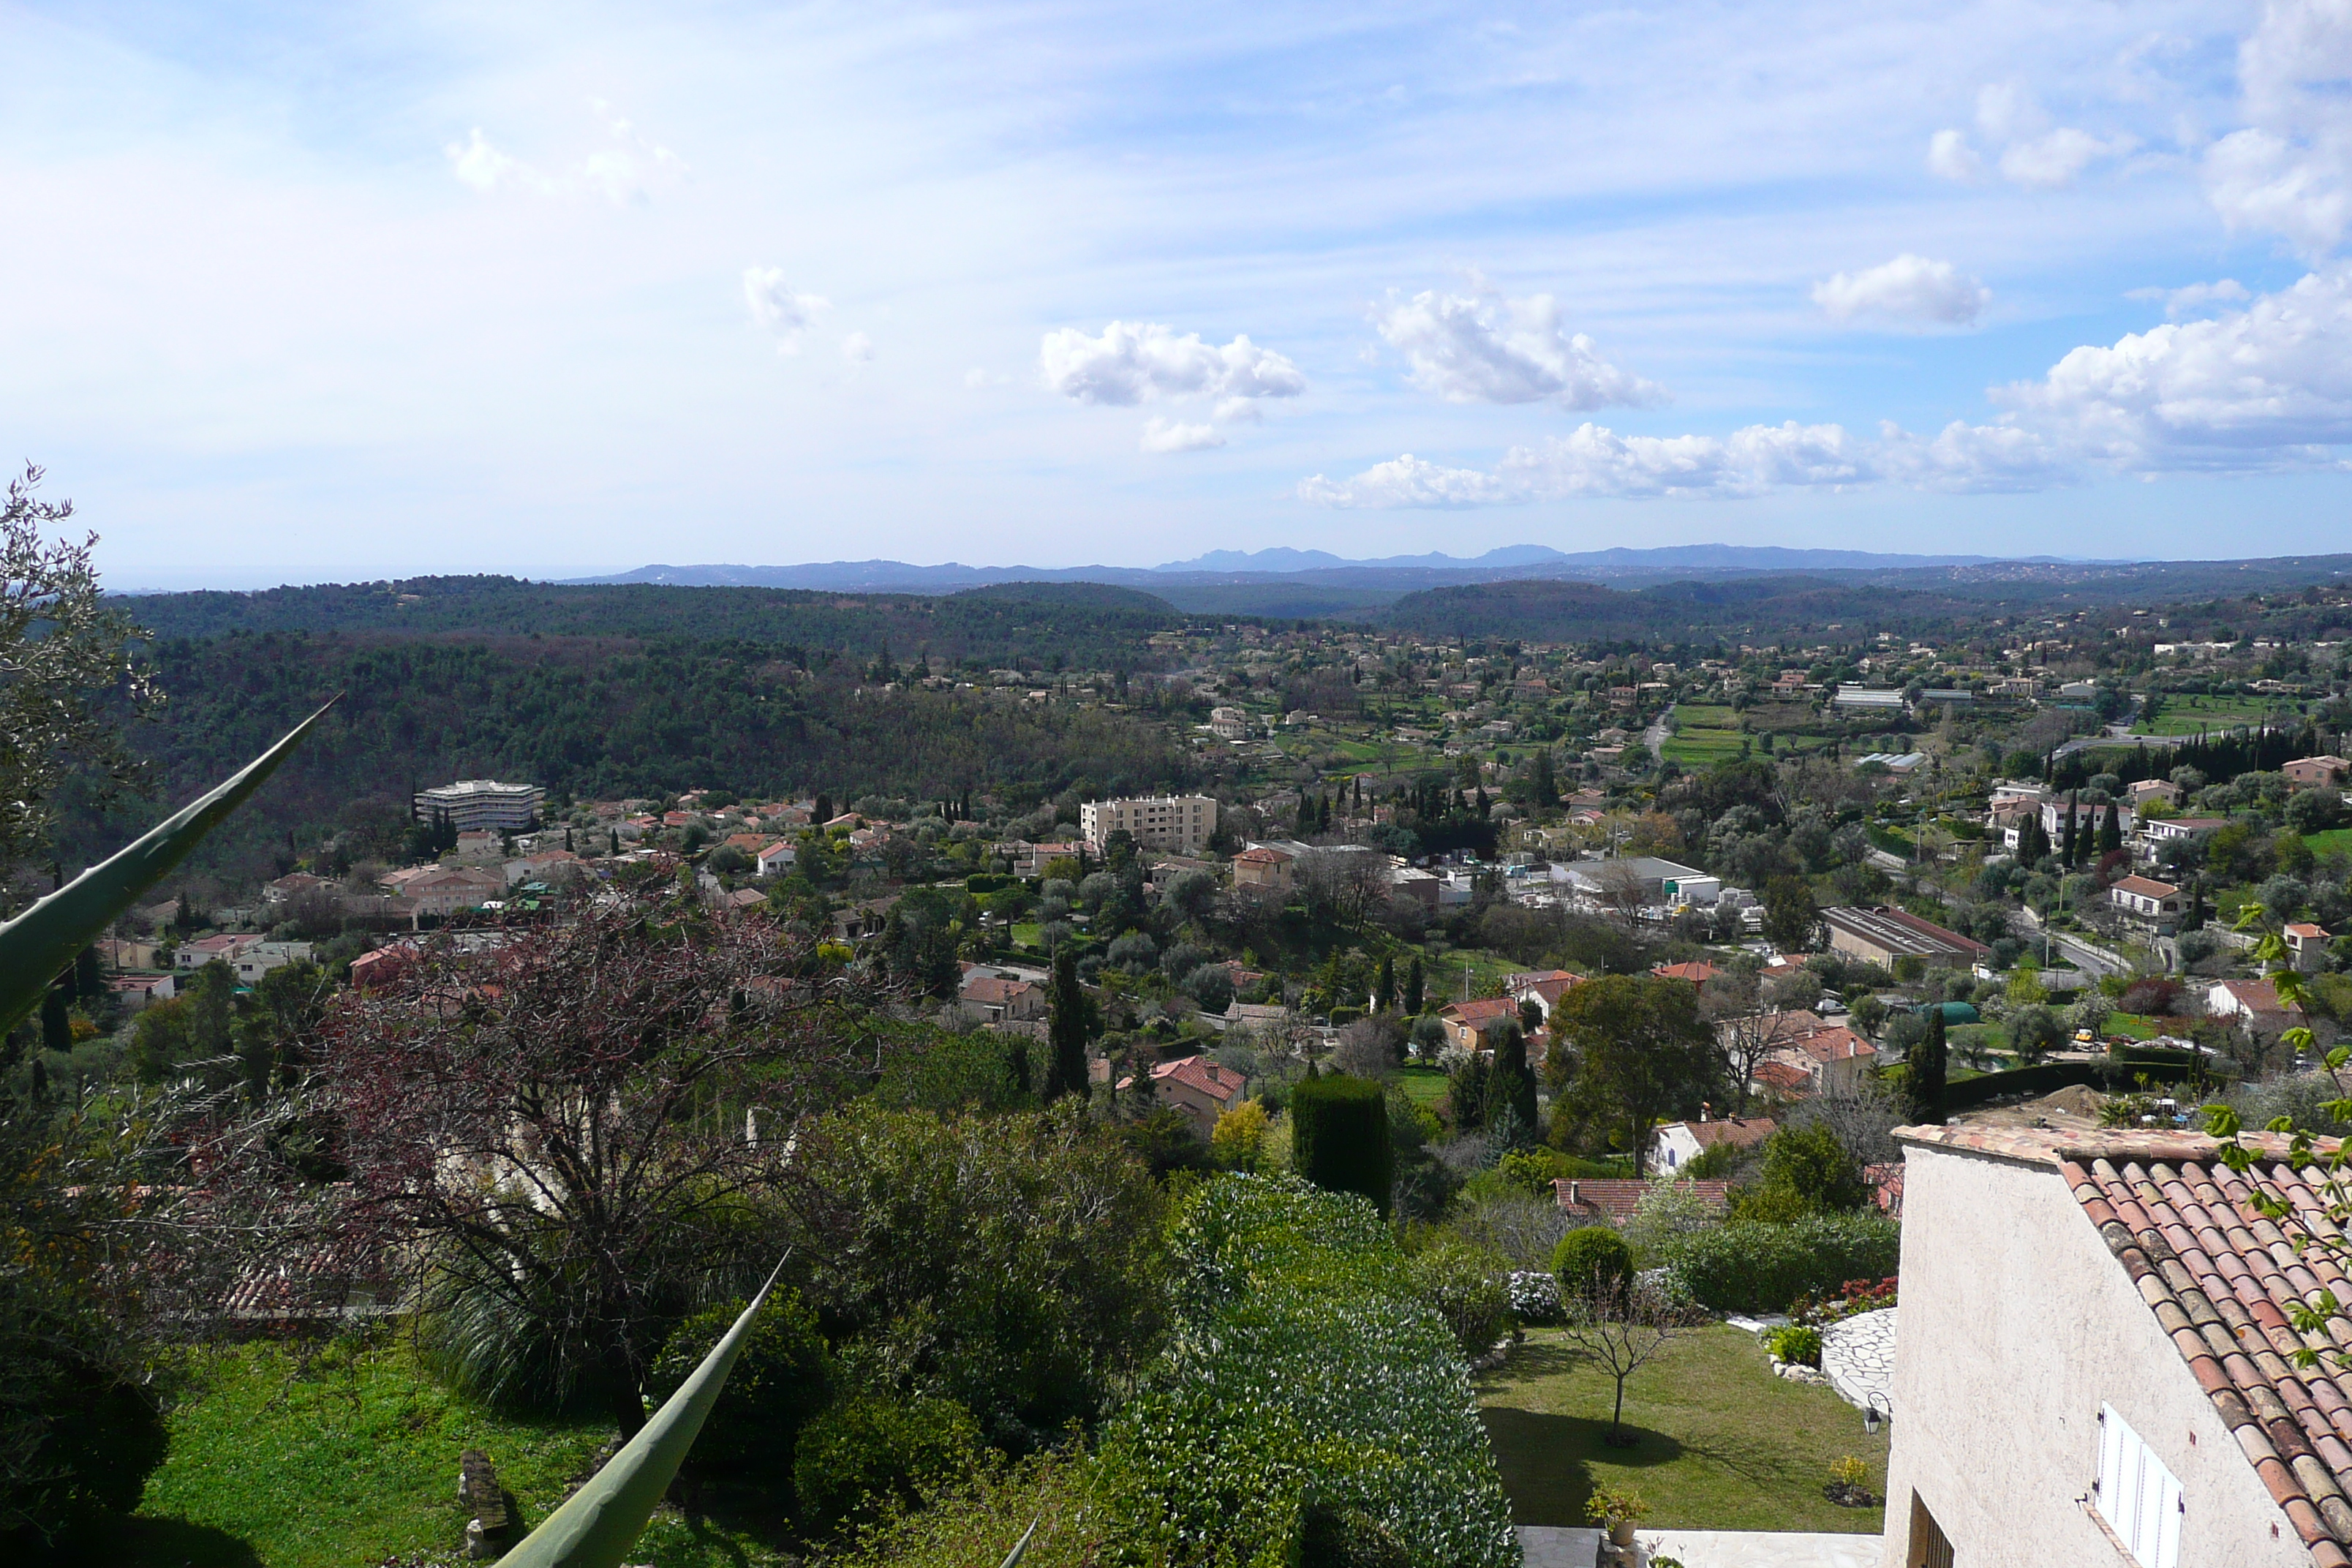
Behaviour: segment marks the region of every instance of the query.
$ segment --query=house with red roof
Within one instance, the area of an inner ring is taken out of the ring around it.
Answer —
[[[1511,997],[1476,999],[1448,1004],[1438,1011],[1437,1017],[1447,1032],[1448,1044],[1469,1051],[1484,1049],[1486,1030],[1505,1022],[1518,1022],[1518,1003]]]
[[[2147,926],[2168,925],[2178,921],[2183,910],[2183,895],[2179,886],[2139,875],[2127,875],[2112,883],[2107,889],[2107,902],[2127,920]]]
[[[984,1010],[990,1022],[1024,1021],[1043,1017],[1047,1010],[1045,988],[1029,981],[977,968],[966,973],[959,988],[960,1000]]]
[[[2352,1278],[2334,1246],[2295,1247],[2297,1236],[2336,1230],[2281,1135],[2249,1135],[2254,1163],[2242,1176],[2223,1164],[2215,1141],[2186,1132],[2009,1128],[1966,1124],[1896,1129],[1904,1152],[1899,1323],[1894,1342],[1884,1557],[1887,1564],[2229,1565],[2232,1568],[2352,1568],[2352,1379],[2340,1358],[2352,1321],[2333,1310],[2320,1333],[2298,1332],[2294,1321],[2324,1289],[2352,1302]],[[2255,1208],[2257,1193],[2288,1210],[2282,1224]]]
[[[2296,970],[2301,973],[2313,973],[2325,966],[2327,956],[2326,948],[2332,935],[2325,929],[2312,922],[2291,922],[2284,927],[2284,937],[2287,950]]]
[[[1505,994],[1515,1003],[1534,1000],[1542,1016],[1542,1026],[1548,1028],[1551,1009],[1570,988],[1581,983],[1583,977],[1569,971],[1556,969],[1507,974],[1504,979]]]
[[[1219,1117],[1239,1106],[1245,1097],[1246,1082],[1243,1075],[1221,1065],[1203,1054],[1157,1064],[1150,1069],[1156,1098],[1183,1114],[1195,1134],[1204,1142],[1211,1136]],[[1119,1092],[1129,1092],[1134,1082],[1131,1075],[1118,1083]]]
[[[1715,1118],[1704,1106],[1698,1121],[1680,1121],[1661,1125],[1653,1131],[1647,1163],[1654,1170],[1673,1173],[1712,1148],[1727,1145],[1739,1150],[1756,1146],[1779,1130],[1777,1122],[1769,1118]]]
[[[1851,1094],[1858,1091],[1863,1079],[1876,1068],[1878,1053],[1874,1046],[1848,1027],[1825,1023],[1792,1035],[1769,1051],[1762,1065],[1782,1065],[1802,1078],[1801,1094]]]
[[[1685,980],[1696,985],[1702,986],[1721,973],[1719,967],[1705,960],[1653,966],[1651,973],[1655,977]]]
[[[2216,982],[2206,994],[2205,1011],[2209,1016],[2230,1020],[2250,1032],[2274,1033],[2290,1026],[2289,1017],[2271,979],[2227,980]]]
[[[1557,1205],[1572,1226],[1604,1225],[1618,1228],[1633,1217],[1643,1199],[1656,1186],[1650,1180],[1561,1178],[1554,1182]],[[1674,1184],[1689,1190],[1710,1213],[1719,1217],[1728,1212],[1728,1181],[1683,1179]]]

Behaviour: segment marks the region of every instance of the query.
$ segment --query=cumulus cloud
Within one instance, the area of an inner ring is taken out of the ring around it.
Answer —
[[[2322,258],[2339,247],[2352,225],[2352,9],[2337,0],[2270,0],[2256,28],[2242,44],[2239,60],[2242,105],[2248,124],[2215,142],[2206,152],[2203,171],[2209,198],[2231,226],[2275,233],[2307,258]]]
[[[1979,131],[2000,151],[1996,164],[2001,176],[2014,184],[2050,190],[2069,185],[2095,162],[2126,155],[2138,145],[2137,138],[2121,133],[2105,140],[2079,128],[2053,124],[2050,115],[2027,89],[2014,83],[1994,83],[1979,89],[1976,119]],[[1943,178],[1973,184],[1987,174],[1986,163],[1959,129],[1947,128],[1933,133],[1927,160],[1931,172]]]
[[[2103,159],[2126,155],[2137,145],[2137,139],[2123,133],[2105,141],[2077,128],[2060,127],[2038,137],[2016,142],[2005,149],[1999,163],[2001,174],[2015,184],[2051,190],[2070,185],[2088,165]]]
[[[1880,476],[1893,481],[1945,492],[2031,491],[2071,482],[2074,472],[2064,453],[2041,433],[2013,426],[1973,425],[1955,420],[1931,439],[1922,439],[1891,423],[1883,424],[1875,460]]]
[[[1985,164],[1961,131],[1948,128],[1936,132],[1930,139],[1927,163],[1930,172],[1943,178],[1964,184],[1975,184],[1982,181],[1986,174]]]
[[[1258,347],[1244,333],[1222,347],[1204,342],[1197,332],[1180,336],[1169,326],[1112,321],[1098,337],[1073,328],[1045,333],[1040,349],[1040,370],[1047,389],[1081,403],[1128,405],[1161,398],[1202,395],[1223,400],[1294,397],[1306,391],[1306,380],[1294,364],[1278,353]]]
[[[1672,437],[1625,436],[1590,422],[1537,446],[1511,447],[1495,471],[1444,468],[1406,455],[1338,483],[1318,475],[1301,483],[1297,494],[1310,504],[1345,508],[1466,508],[1572,499],[1757,495],[1782,488],[1837,488],[1867,481],[1875,476],[1866,447],[1837,425],[1801,426],[1751,426],[1725,437],[1694,435]]]
[[[608,142],[553,174],[539,168],[489,143],[479,127],[473,128],[467,142],[444,147],[457,179],[486,195],[507,188],[543,196],[600,195],[617,205],[647,202],[655,190],[685,175],[688,167],[675,153],[642,135],[629,121],[614,113],[602,100],[591,101],[591,108],[606,125]]]
[[[1140,450],[1150,453],[1176,453],[1218,447],[1226,445],[1225,437],[1210,425],[1181,422],[1154,416],[1146,423],[1139,443]]]
[[[2198,282],[2177,289],[2146,288],[2127,291],[2126,298],[2137,300],[2164,302],[2168,319],[2177,320],[2203,313],[2217,303],[2241,303],[2251,298],[2248,290],[2234,279],[2225,278],[2211,283]]]
[[[1337,509],[1457,509],[1522,502],[1533,498],[1510,491],[1497,477],[1476,469],[1451,468],[1423,461],[1408,453],[1390,461],[1379,463],[1349,479],[1336,482],[1318,473],[1297,485],[1297,497],[1310,504]]]
[[[2352,268],[2308,274],[2293,286],[2214,319],[2168,324],[2124,337],[2110,347],[2083,346],[2069,353],[2042,380],[1997,389],[1994,399],[2012,410],[2012,423],[2042,430],[2092,459],[2121,469],[2236,471],[2341,464],[2327,448],[2352,442]]]
[[[841,350],[845,359],[851,364],[869,363],[876,356],[875,345],[869,336],[862,331],[852,331],[842,340]]]
[[[1406,299],[1392,294],[1373,318],[1382,338],[1405,354],[1413,384],[1451,402],[1508,404],[1549,402],[1580,413],[1612,405],[1644,405],[1664,401],[1664,390],[1605,361],[1586,334],[1567,332],[1557,300],[1546,293],[1512,300],[1483,286],[1471,297],[1427,290]]]
[[[1832,321],[1843,322],[1864,317],[1911,325],[1972,325],[1990,299],[1990,292],[1979,279],[1959,273],[1951,264],[1906,253],[1884,264],[1852,274],[1841,272],[1812,287],[1811,298]]]
[[[780,268],[747,268],[743,275],[743,291],[753,322],[774,339],[779,353],[796,354],[817,313],[829,309],[829,301],[821,296],[794,291]]]

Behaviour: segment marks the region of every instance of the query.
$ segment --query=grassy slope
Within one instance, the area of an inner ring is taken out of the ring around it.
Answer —
[[[1866,1436],[1860,1414],[1826,1389],[1774,1379],[1753,1335],[1714,1323],[1680,1341],[1627,1384],[1626,1421],[1642,1437],[1632,1451],[1604,1447],[1613,1381],[1563,1343],[1558,1331],[1534,1330],[1506,1367],[1479,1379],[1479,1398],[1517,1523],[1584,1526],[1583,1505],[1597,1486],[1639,1490],[1651,1504],[1650,1528],[1875,1533],[1883,1528],[1883,1510],[1841,1509],[1821,1496],[1831,1461],[1848,1453],[1866,1458],[1882,1482],[1889,1437]]]
[[[242,1347],[208,1359],[197,1390],[173,1413],[167,1462],[150,1480],[140,1512],[116,1560],[135,1568],[336,1568],[429,1553],[455,1557],[466,1521],[455,1500],[460,1450],[476,1446],[488,1453],[530,1527],[559,1503],[612,1434],[601,1421],[517,1421],[488,1413],[436,1385],[396,1343],[352,1356],[329,1352],[302,1368],[290,1352],[270,1344]],[[690,1528],[674,1515],[656,1520],[631,1561],[672,1565],[775,1561],[753,1541]]]

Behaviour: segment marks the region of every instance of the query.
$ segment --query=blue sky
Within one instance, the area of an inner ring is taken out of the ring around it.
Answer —
[[[117,585],[246,584],[483,569],[569,575],[644,563],[860,558],[1147,565],[1213,549],[1290,545],[1352,555],[1709,542],[2097,556],[2231,555],[2352,548],[2352,15],[2344,5],[1166,5],[1046,2],[1016,5],[0,6],[13,91],[0,105],[0,171],[17,230],[0,259],[0,426],[81,509]]]

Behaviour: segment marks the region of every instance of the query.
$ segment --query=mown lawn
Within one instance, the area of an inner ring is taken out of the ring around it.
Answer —
[[[1679,1341],[1628,1384],[1624,1421],[1640,1437],[1631,1450],[1605,1446],[1614,1380],[1565,1343],[1559,1330],[1533,1330],[1505,1367],[1478,1379],[1478,1398],[1516,1523],[1581,1527],[1585,1501],[1597,1487],[1636,1489],[1649,1501],[1649,1528],[1875,1533],[1883,1528],[1883,1510],[1842,1509],[1821,1495],[1832,1460],[1853,1454],[1871,1462],[1874,1486],[1884,1481],[1889,1436],[1864,1434],[1861,1414],[1824,1388],[1775,1379],[1754,1335],[1711,1323]]]
[[[2219,729],[2255,724],[2279,712],[2278,705],[2257,699],[2167,694],[2156,718],[2142,732],[2168,735],[2195,733],[2201,729]]]
[[[403,1343],[388,1340],[358,1352],[329,1352],[304,1362],[286,1347],[259,1344],[222,1352],[204,1362],[198,1382],[170,1415],[170,1452],[106,1560],[131,1568],[351,1568],[392,1558],[457,1557],[467,1520],[456,1500],[459,1455],[467,1447],[485,1449],[520,1508],[525,1528],[538,1524],[590,1469],[613,1431],[598,1420],[520,1420],[494,1415],[448,1392],[421,1371]],[[631,1554],[632,1562],[673,1568],[780,1563],[785,1559],[749,1534],[687,1521],[665,1509]]]
[[[1446,1095],[1449,1080],[1446,1074],[1435,1068],[1409,1067],[1399,1069],[1395,1079],[1410,1100],[1417,1105],[1435,1108],[1442,1104]]]
[[[2352,853],[2352,827],[2343,827],[2305,836],[2304,842],[2316,856],[2338,852]]]
[[[1663,753],[1669,760],[1706,764],[1738,756],[1748,738],[1736,727],[1736,714],[1729,706],[1685,704],[1676,707],[1675,716],[1675,730],[1664,745]]]

